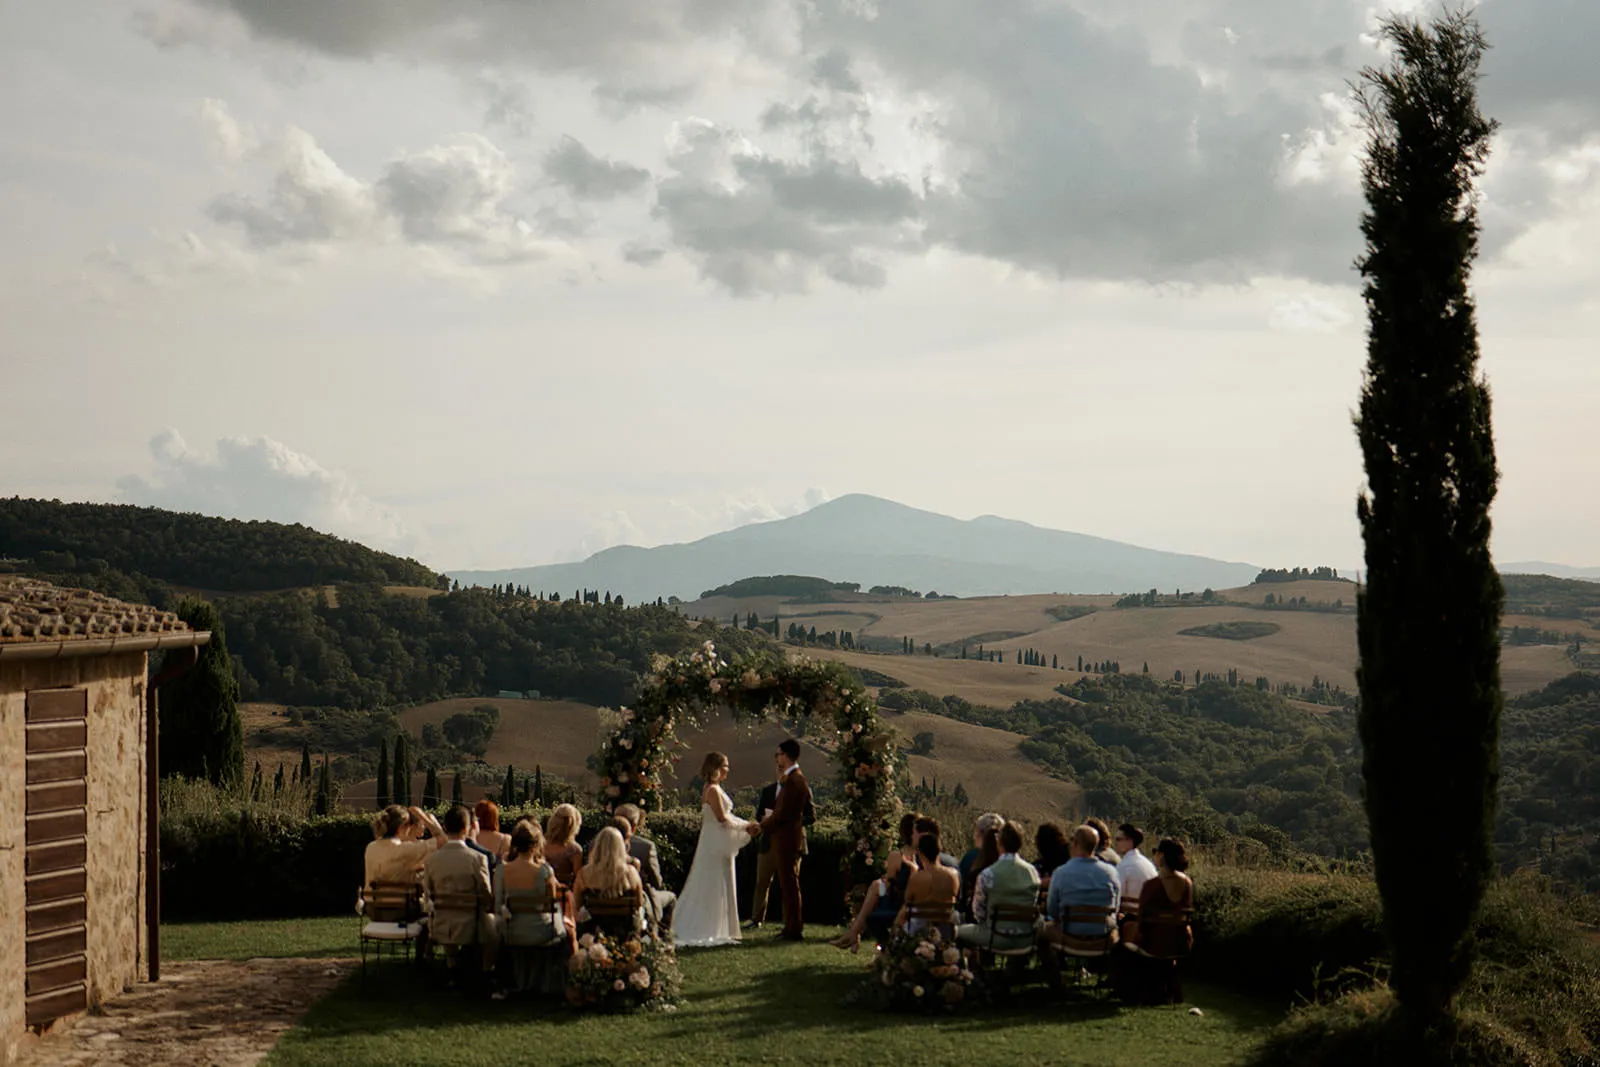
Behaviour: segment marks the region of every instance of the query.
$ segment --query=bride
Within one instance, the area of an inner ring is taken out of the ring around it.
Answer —
[[[704,785],[701,830],[693,861],[677,906],[673,922],[678,947],[709,947],[736,943],[741,940],[735,884],[735,855],[753,839],[746,821],[733,816],[731,800],[720,784],[728,778],[729,759],[719,751],[707,754],[700,772]]]

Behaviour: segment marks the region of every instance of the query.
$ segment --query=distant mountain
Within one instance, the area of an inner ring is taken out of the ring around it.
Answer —
[[[989,515],[964,521],[866,495],[844,496],[787,519],[744,526],[688,543],[646,548],[624,546],[608,549],[581,562],[494,571],[452,571],[449,575],[467,585],[515,584],[566,595],[579,588],[608,590],[634,601],[675,595],[690,601],[702,591],[749,576],[781,574],[820,575],[836,581],[899,585],[963,596],[1038,593],[1123,593],[1150,589],[1228,588],[1248,584],[1261,569],[1257,566],[1153,550],[1082,534],[1046,529]]]
[[[1560,564],[1535,561],[1500,565],[1499,569],[1502,574],[1540,574],[1559,578],[1582,579],[1600,579],[1600,567],[1576,567]]]

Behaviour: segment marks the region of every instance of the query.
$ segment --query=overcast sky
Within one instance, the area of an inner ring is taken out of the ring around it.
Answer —
[[[1384,6],[1346,0],[573,0],[131,0],[0,4],[0,494],[133,502],[307,523],[451,569],[574,559],[612,544],[680,541],[859,491],[964,518],[987,513],[1164,548],[1274,565],[1357,565],[1360,459],[1350,424],[1364,353],[1362,310],[1350,264],[1359,250],[1358,135],[1345,84],[1379,55],[1370,34]],[[1600,564],[1600,459],[1592,414],[1600,404],[1600,65],[1591,61],[1600,8],[1593,0],[1487,0],[1478,10],[1493,43],[1482,102],[1503,124],[1484,192],[1485,254],[1476,277],[1502,472],[1495,545],[1500,559]]]

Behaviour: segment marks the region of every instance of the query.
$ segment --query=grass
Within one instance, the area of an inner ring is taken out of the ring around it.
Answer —
[[[162,960],[171,961],[207,959],[241,960],[266,957],[301,957],[324,958],[349,957],[357,954],[357,920],[353,914],[349,916],[264,921],[164,924],[161,929]]]
[[[266,1062],[273,1067],[376,1064],[479,1065],[524,1050],[551,1064],[606,1064],[644,1059],[653,1064],[702,1064],[706,1062],[836,1063],[893,1062],[912,1054],[921,1062],[956,1062],[978,1054],[1009,1062],[1068,1062],[1099,1065],[1129,1065],[1164,1060],[1177,1048],[1185,1065],[1228,1064],[1253,1051],[1280,1016],[1253,1001],[1208,987],[1190,987],[1188,1006],[1131,1009],[1089,1001],[1062,1004],[1047,998],[1041,986],[1022,989],[1006,1004],[939,1019],[899,1016],[842,1003],[867,974],[866,957],[837,952],[821,942],[834,930],[811,928],[805,945],[785,944],[759,933],[738,948],[683,953],[684,997],[677,1011],[615,1016],[575,1014],[552,1002],[474,1001],[428,988],[401,964],[389,964],[364,987],[356,977],[318,1004],[280,1042]],[[167,926],[163,932],[166,958],[249,958],[257,956],[348,956],[354,953],[355,918]]]

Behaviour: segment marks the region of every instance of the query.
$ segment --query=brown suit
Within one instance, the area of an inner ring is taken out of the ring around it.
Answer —
[[[802,770],[796,765],[781,779],[775,810],[760,823],[762,834],[769,838],[771,850],[776,856],[777,873],[782,899],[785,935],[798,937],[803,929],[802,903],[799,882],[799,865],[804,846],[804,814],[811,801],[811,792]]]

